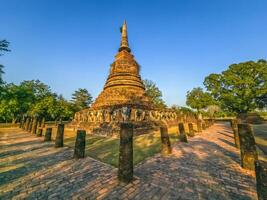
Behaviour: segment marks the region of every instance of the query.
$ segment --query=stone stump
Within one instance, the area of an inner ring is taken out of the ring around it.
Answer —
[[[33,120],[31,133],[34,134],[36,134],[37,130],[38,123],[37,118],[34,118]]]
[[[238,125],[237,120],[233,119],[232,121],[231,119],[231,125],[233,130],[234,136],[235,146],[238,148],[240,148],[240,145],[238,131]]]
[[[204,123],[206,128],[210,127],[209,126],[208,120],[204,120],[204,122],[202,123]]]
[[[119,157],[118,176],[119,181],[121,181],[127,183],[131,182],[133,178],[133,124],[129,123],[121,123],[120,128],[120,138]]]
[[[33,121],[32,117],[29,121],[28,133],[29,131],[31,134]]]
[[[257,189],[258,199],[261,200],[266,200],[267,198],[267,162],[260,160],[256,161],[255,162],[255,167],[256,179],[257,185],[256,183]]]
[[[193,124],[191,123],[188,124],[189,132],[189,136],[194,137],[195,136],[194,133]]]
[[[197,130],[198,132],[202,132],[202,124],[201,120],[198,120],[197,123]]]
[[[258,158],[253,131],[252,132],[252,127],[248,124],[238,124],[238,130],[240,146],[241,164],[242,167],[246,169],[253,170],[254,170],[255,165],[254,163]]]
[[[45,118],[42,118],[41,123],[40,127],[41,125],[41,128],[45,128]]]
[[[52,128],[46,128],[45,137],[44,136],[44,141],[51,141],[52,132]]]
[[[179,138],[181,142],[188,142],[187,136],[185,132],[184,125],[183,123],[179,123],[178,128],[179,126],[179,131],[180,133]]]
[[[40,137],[42,136],[43,130],[43,129],[39,127],[37,131],[37,136]]]
[[[27,118],[26,121],[25,126],[25,130],[28,131],[29,130],[29,126],[30,118]]]
[[[77,158],[84,158],[85,156],[85,151],[86,139],[85,141],[86,137],[86,131],[84,130],[77,130],[76,142],[75,143],[74,156],[72,157]]]
[[[205,130],[206,129],[206,125],[204,120],[202,123],[202,130]]]
[[[168,133],[168,130],[166,126],[162,126],[160,127],[161,139],[162,142],[161,147],[161,154],[164,156],[166,156],[172,153],[172,150],[170,141]]]
[[[57,133],[55,141],[55,146],[56,148],[61,147],[65,146],[64,145],[64,141],[63,143],[64,137],[64,124],[58,124],[57,129]]]
[[[20,123],[19,124],[19,128],[25,129],[24,128],[24,119],[21,119]]]

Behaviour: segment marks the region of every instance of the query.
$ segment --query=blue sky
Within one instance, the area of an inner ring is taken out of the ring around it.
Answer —
[[[0,63],[5,65],[5,81],[18,83],[24,80],[38,79],[51,86],[52,90],[63,95],[69,99],[76,88],[86,88],[95,98],[103,88],[109,70],[109,66],[112,62],[119,46],[120,36],[119,28],[126,18],[128,27],[129,44],[136,59],[141,66],[141,74],[143,79],[149,79],[154,81],[162,91],[164,100],[170,105],[174,104],[185,105],[186,92],[194,87],[202,86],[204,77],[211,73],[218,73],[226,69],[230,64],[250,60],[267,59],[267,0],[178,0],[174,1],[168,0],[144,0],[140,1],[90,0],[0,0],[0,39],[6,39],[11,42],[11,52],[0,58]]]

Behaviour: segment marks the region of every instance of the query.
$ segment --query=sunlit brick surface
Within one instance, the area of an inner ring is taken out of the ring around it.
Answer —
[[[163,158],[158,154],[135,167],[135,180],[130,184],[119,184],[117,180],[117,169],[88,157],[84,159],[76,160],[72,159],[73,154],[73,150],[67,147],[56,149],[53,147],[53,143],[42,143],[43,138],[38,138],[32,135],[16,129],[0,129],[0,199],[21,199],[25,198],[30,199],[82,199],[86,198],[91,199],[206,199],[256,199],[255,178],[254,173],[241,168],[239,164],[240,160],[238,151],[234,146],[233,135],[228,126],[224,124],[216,124],[194,138],[189,138],[189,143],[179,143],[173,144],[173,155]]]

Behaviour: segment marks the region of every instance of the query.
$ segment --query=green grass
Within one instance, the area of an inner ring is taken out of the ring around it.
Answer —
[[[99,136],[87,135],[86,144],[86,155],[98,160],[103,161],[101,162],[107,163],[116,167],[118,166],[119,148],[119,138],[111,138],[103,137]],[[135,165],[159,152],[161,148],[161,140],[159,131],[152,134],[148,134],[134,137],[134,165]],[[170,139],[172,143],[178,140],[178,136],[177,132],[173,129],[169,129],[169,133]],[[69,137],[64,140],[65,145],[69,146],[74,147],[75,143],[75,137]]]
[[[263,151],[264,154],[261,156],[264,156],[266,160],[267,158],[267,124],[260,124],[258,125],[253,125],[254,134],[256,143],[259,148],[260,148],[262,152]]]

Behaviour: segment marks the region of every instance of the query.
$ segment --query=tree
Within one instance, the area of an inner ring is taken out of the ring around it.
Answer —
[[[66,119],[66,120],[70,119],[71,116],[73,116],[74,111],[73,111],[71,103],[70,103],[61,96],[62,95],[58,96],[54,94],[55,95],[50,95],[45,97],[41,100],[32,106],[32,107],[29,113],[30,113],[31,116],[37,116],[40,118],[44,118],[48,120],[55,120]]]
[[[75,94],[72,94],[72,102],[75,110],[78,111],[86,108],[89,107],[92,102],[92,97],[90,93],[85,89],[82,89],[80,88],[73,93]]]
[[[153,81],[149,80],[145,79],[147,80],[143,80],[144,86],[145,86],[146,94],[152,101],[155,106],[159,108],[165,108],[167,107],[163,99],[162,98],[162,92],[160,90]]]
[[[217,105],[209,105],[206,110],[206,111],[208,115],[208,117],[212,118],[213,117],[215,116],[215,113],[217,113],[221,111],[220,107]]]
[[[39,102],[41,102],[48,96],[54,95],[48,86],[38,80],[33,80],[31,81],[24,81],[19,85],[12,84],[8,84],[4,85],[3,90],[0,97],[0,106],[1,104],[0,115],[2,120],[15,122],[17,119],[21,118],[25,114],[33,115],[35,113],[39,113],[36,111],[40,106]]]
[[[73,116],[75,111],[74,112],[72,104],[65,99],[61,95],[57,97],[56,103],[54,108],[49,110],[51,114],[56,120],[61,119],[69,120]]]
[[[219,74],[211,74],[205,78],[204,84],[208,90],[216,100],[220,102],[222,108],[227,111],[237,113],[247,113],[256,109],[261,108],[267,105],[266,99],[267,89],[267,64],[265,60],[260,60],[256,62],[251,61],[235,64],[230,65],[228,69]]]
[[[6,52],[10,51],[8,47],[9,47],[9,42],[5,40],[0,40],[0,55],[1,57],[3,54],[1,52]],[[0,64],[0,87],[3,83],[2,75],[4,74],[3,67],[4,69],[4,66]],[[1,91],[1,87],[0,89]]]
[[[208,92],[204,92],[202,88],[198,87],[197,88],[193,88],[192,90],[187,92],[186,99],[186,104],[192,108],[197,110],[198,112],[202,109],[204,109],[211,105],[212,105],[216,104],[212,97]]]

